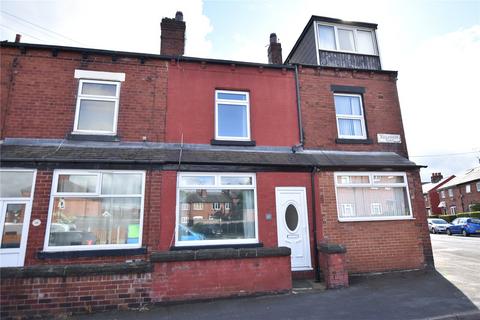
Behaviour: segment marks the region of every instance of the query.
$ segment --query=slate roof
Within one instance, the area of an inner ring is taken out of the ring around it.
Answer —
[[[61,141],[55,141],[20,139],[6,139],[0,146],[0,159],[3,164],[19,162],[98,163],[145,164],[178,164],[258,166],[317,167],[378,168],[399,168],[418,167],[415,163],[393,152],[361,152],[343,151],[305,150],[293,153],[290,148],[258,147],[249,148],[231,147],[219,147],[207,145],[186,145],[159,143],[128,143]]]
[[[452,187],[470,182],[479,180],[480,182],[480,166],[470,169],[469,169],[462,173],[457,176],[445,184],[441,186],[438,190],[446,189]]]

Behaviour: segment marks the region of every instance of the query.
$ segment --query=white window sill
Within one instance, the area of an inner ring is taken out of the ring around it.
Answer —
[[[373,218],[371,217],[365,218],[367,217],[361,218],[338,218],[339,223],[340,222],[366,222],[385,221],[412,220],[416,220],[416,218],[410,216],[407,216],[403,217],[377,217]]]

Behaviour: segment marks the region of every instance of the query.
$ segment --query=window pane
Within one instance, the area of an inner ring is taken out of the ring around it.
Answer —
[[[226,189],[218,190],[207,190],[203,189],[189,190],[180,190],[180,195],[179,204],[181,209],[179,223],[177,231],[179,241],[208,240],[247,239],[255,239],[255,223],[254,190],[230,190]],[[201,210],[194,210],[194,205],[200,203],[203,205]]]
[[[221,179],[221,184],[224,185],[252,185],[252,177],[247,177],[227,176],[222,176]]]
[[[20,248],[22,233],[23,226],[25,213],[25,204],[7,204],[5,215],[4,225],[2,237],[1,242],[1,248]]]
[[[104,173],[102,180],[102,189],[101,193],[105,195],[108,194],[137,194],[137,195],[142,193],[142,175],[134,173],[130,174],[117,174],[119,173],[112,174],[108,173]]]
[[[362,110],[360,102],[360,97],[358,96],[351,96],[335,95],[334,98],[335,107],[337,115],[362,115]]]
[[[362,128],[361,124],[361,120],[357,119],[338,119],[339,127],[339,131],[341,136],[363,136]]]
[[[340,217],[371,217],[382,216],[387,217],[402,216],[406,216],[410,215],[407,192],[405,187],[378,188],[362,187],[349,188],[347,187],[338,187],[337,192]],[[342,211],[342,207],[353,208],[353,212],[343,209]]]
[[[369,176],[352,176],[340,175],[338,176],[337,177],[337,184],[368,184],[369,182]]]
[[[375,54],[374,43],[373,44],[372,32],[368,31],[365,31],[357,30],[357,50],[359,53],[370,54]]]
[[[190,185],[194,186],[199,185],[214,185],[215,183],[215,177],[213,176],[182,176],[181,179],[181,184],[184,185]]]
[[[243,93],[233,93],[217,92],[217,95],[218,99],[236,100],[241,101],[246,101],[247,99],[247,94]]]
[[[113,84],[109,84],[89,83],[83,82],[83,83],[81,91],[82,94],[95,95],[110,96],[115,97],[116,95],[116,90],[117,86]]]
[[[97,175],[66,175],[62,174],[58,176],[57,192],[85,193],[95,193],[96,191],[97,179]]]
[[[340,50],[353,51],[354,51],[354,39],[353,32],[352,30],[340,29],[339,27],[338,32],[338,38]]]
[[[247,106],[232,105],[224,104],[218,104],[218,135],[228,137],[240,137],[245,138],[248,136],[247,129]]]
[[[404,177],[402,176],[393,176],[395,175],[387,176],[382,175],[380,176],[374,176],[374,183],[384,184],[385,183],[404,183]]]
[[[30,197],[31,195],[33,179],[33,172],[9,171],[0,171],[0,197]]]
[[[332,26],[328,26],[320,25],[319,28],[319,45],[321,49],[332,50],[336,50],[335,38],[334,33],[334,29]]]
[[[55,197],[54,201],[50,231],[49,246],[99,245],[118,244],[138,244],[141,230],[140,222],[141,200],[139,197],[121,198],[67,198]]]
[[[86,100],[82,99],[80,103],[80,107],[78,119],[78,130],[108,131],[114,131],[115,101]]]

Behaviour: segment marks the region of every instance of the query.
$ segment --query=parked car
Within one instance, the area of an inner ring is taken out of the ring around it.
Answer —
[[[454,220],[453,220],[451,226],[447,227],[447,233],[448,235],[457,234],[463,234],[464,236],[468,236],[472,234],[479,234],[480,236],[480,219],[478,218],[458,218]]]
[[[445,233],[448,227],[452,225],[446,221],[442,219],[434,218],[429,218],[428,221],[428,227],[430,232],[435,234],[436,233]]]

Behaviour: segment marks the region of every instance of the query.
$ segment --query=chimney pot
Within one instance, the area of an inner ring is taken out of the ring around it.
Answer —
[[[175,20],[178,21],[183,21],[183,13],[181,11],[177,11],[175,15]]]
[[[281,43],[278,42],[277,36],[275,33],[271,33],[270,36],[270,43],[268,47],[268,63],[271,64],[282,64],[282,52]]]
[[[15,43],[20,43],[21,39],[21,34],[16,34],[15,39]]]
[[[270,36],[270,43],[277,43],[277,39],[278,41],[276,33],[271,33]]]
[[[431,177],[431,181],[432,183],[436,183],[442,180],[443,178],[442,174],[440,173],[442,172],[434,172],[436,173],[432,173]]]

